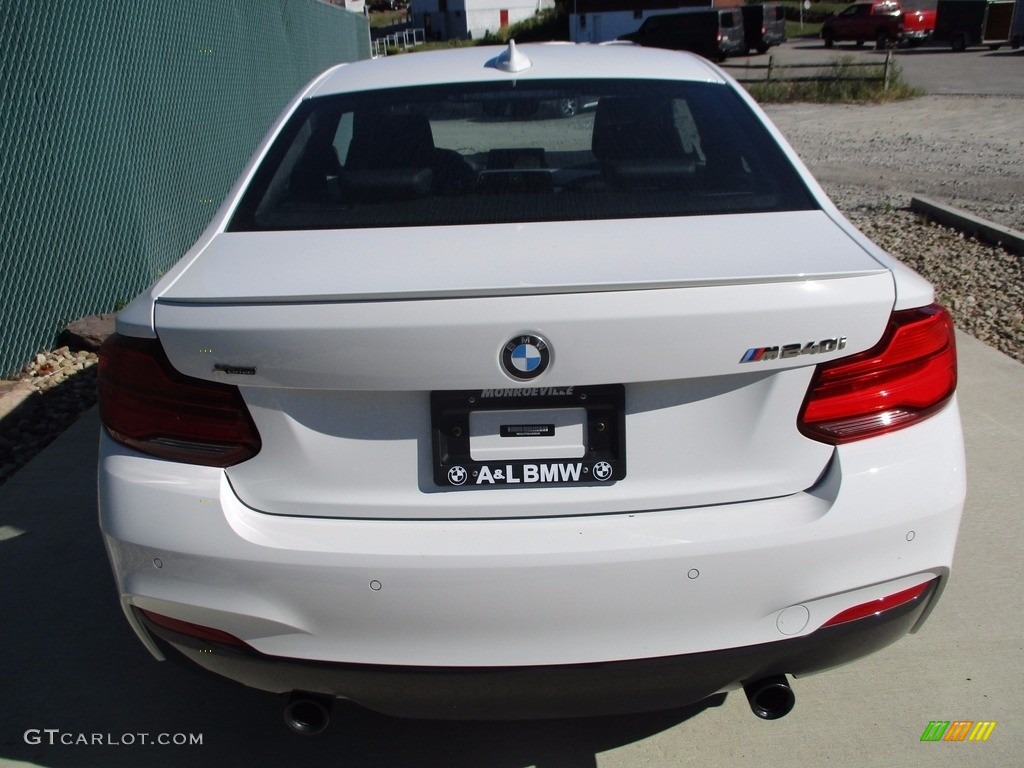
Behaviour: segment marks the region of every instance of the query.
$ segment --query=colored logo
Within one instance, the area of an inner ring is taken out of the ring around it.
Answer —
[[[827,353],[845,349],[847,344],[847,337],[843,336],[816,341],[810,341],[805,344],[797,343],[775,346],[748,349],[740,359],[739,363],[747,363],[794,358],[804,355]]]
[[[991,735],[997,723],[993,721],[931,721],[923,732],[920,741],[944,741],[951,742],[974,741],[987,741]]]
[[[544,372],[550,364],[551,356],[550,345],[541,337],[531,334],[522,334],[511,339],[501,348],[500,361],[504,372],[513,379],[523,381],[535,378]]]

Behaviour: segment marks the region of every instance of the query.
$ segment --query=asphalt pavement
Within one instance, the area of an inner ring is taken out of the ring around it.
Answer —
[[[995,52],[983,47],[972,48],[962,53],[952,53],[947,45],[929,44],[913,48],[897,48],[892,53],[905,82],[933,95],[978,95],[1024,96],[1024,46],[1016,51],[1006,46]],[[729,67],[749,61],[751,65],[766,64],[770,53],[776,66],[829,63],[837,59],[847,59],[860,63],[884,63],[885,52],[875,50],[869,45],[858,48],[852,43],[837,43],[833,49],[825,49],[821,40],[814,38],[799,38],[770,49],[769,54],[732,58],[726,60]]]
[[[1020,555],[1024,523],[1021,482],[1024,471],[1024,366],[969,337],[959,335],[961,405],[967,444],[969,493],[951,583],[922,631],[869,658],[835,671],[793,681],[797,705],[788,717],[771,723],[754,718],[742,693],[732,693],[714,706],[641,715],[541,722],[463,723],[401,720],[338,707],[330,729],[315,738],[297,736],[284,727],[279,698],[152,660],[136,640],[122,616],[96,522],[95,475],[98,417],[94,408],[0,489],[0,617],[0,676],[4,691],[0,722],[0,766],[265,766],[307,764],[371,768],[528,768],[724,766],[978,766],[1015,766],[1024,752],[1024,562]],[[921,742],[926,727],[935,721],[993,721],[997,724],[986,742]]]

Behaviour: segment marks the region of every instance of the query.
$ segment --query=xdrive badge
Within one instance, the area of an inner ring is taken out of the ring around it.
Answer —
[[[550,364],[551,356],[551,349],[549,344],[541,337],[531,334],[521,334],[512,338],[501,348],[500,361],[503,371],[510,377],[518,381],[525,381],[535,378],[544,372]]]

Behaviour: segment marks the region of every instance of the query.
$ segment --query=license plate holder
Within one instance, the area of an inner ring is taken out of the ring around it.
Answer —
[[[624,390],[623,385],[597,385],[591,386],[439,391],[431,392],[432,459],[434,484],[444,490],[592,485],[611,485],[626,477]]]

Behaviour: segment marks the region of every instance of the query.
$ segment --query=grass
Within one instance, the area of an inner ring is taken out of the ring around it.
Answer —
[[[848,3],[838,2],[814,2],[810,9],[804,10],[801,15],[800,3],[796,0],[786,0],[781,4],[784,6],[787,20],[786,31],[788,39],[819,38],[822,23],[827,17],[848,7]],[[799,23],[802,17],[803,24]]]
[[[369,24],[371,28],[388,27],[399,24],[405,23],[408,17],[407,11],[404,9],[391,11],[373,12],[369,14]]]
[[[745,83],[750,94],[761,103],[811,102],[816,103],[878,103],[905,100],[922,95],[922,91],[905,83],[897,62],[891,61],[888,89],[883,86],[884,67],[880,65],[869,67],[855,66],[851,56],[834,59],[831,65],[810,75],[803,74],[809,70],[798,70],[801,76],[817,76],[815,81],[786,82],[786,69],[780,66],[773,71],[773,82]]]
[[[537,42],[557,40],[569,40],[569,21],[567,13],[563,7],[557,6],[555,8],[543,10],[532,17],[499,30],[495,34],[487,33],[481,41],[481,44],[504,43],[513,38],[517,43]]]
[[[819,23],[829,16],[847,8],[850,3],[844,2],[814,2],[810,9],[803,10],[802,15],[804,22],[814,22]],[[800,1],[796,0],[783,0],[782,4],[785,10],[787,19],[798,22],[801,17]]]
[[[816,39],[820,36],[821,22],[815,23],[806,22],[801,26],[798,21],[787,20],[786,25],[786,31],[787,39],[793,40],[798,39],[812,38]]]
[[[471,47],[482,44],[478,41],[457,39],[442,41],[429,41],[415,46],[411,46],[407,49],[403,50],[389,48],[388,55],[393,55],[403,53],[422,52],[438,50],[444,50],[452,48]]]
[[[493,33],[488,32],[478,40],[453,40],[429,42],[409,48],[407,52],[417,52],[469,46],[503,44],[513,38],[517,43],[540,42],[556,40],[568,40],[568,16],[560,6],[553,9],[547,9],[526,20],[512,24]],[[400,52],[389,50],[389,54]]]

